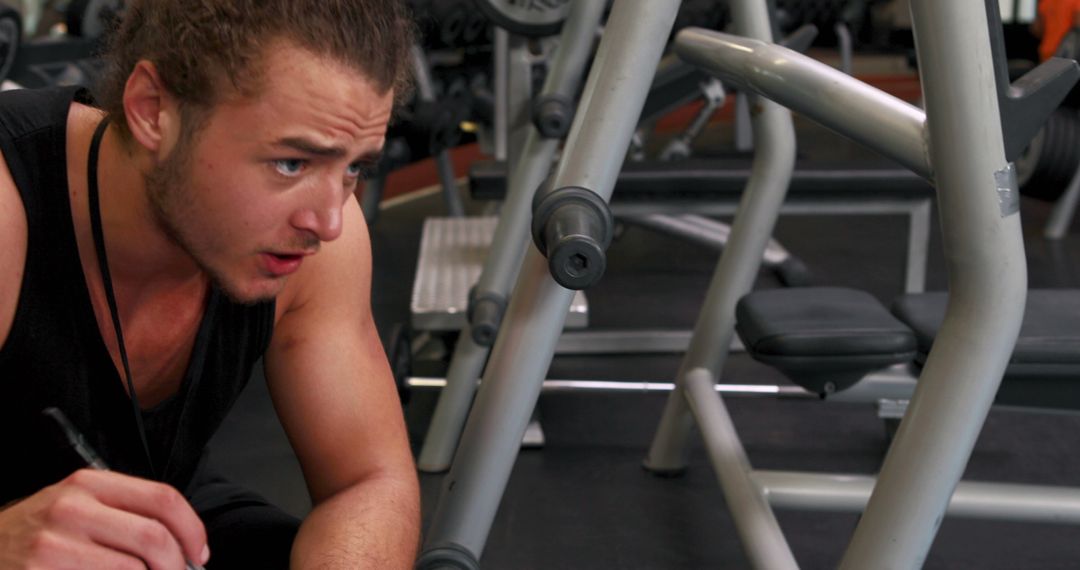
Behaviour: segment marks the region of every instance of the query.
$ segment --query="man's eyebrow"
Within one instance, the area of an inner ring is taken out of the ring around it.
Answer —
[[[347,150],[342,147],[336,146],[323,146],[304,138],[296,137],[286,137],[275,142],[274,146],[285,146],[304,153],[317,156],[335,158],[345,156]]]
[[[312,155],[323,157],[338,158],[346,155],[347,151],[343,147],[333,146],[323,146],[306,139],[298,137],[287,137],[274,142],[275,146],[284,146]],[[366,153],[357,158],[356,162],[367,164],[377,164],[382,158],[383,153],[381,149],[379,150]]]

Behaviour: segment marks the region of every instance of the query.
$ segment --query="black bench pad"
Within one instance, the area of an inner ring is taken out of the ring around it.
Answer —
[[[749,294],[739,301],[736,311],[737,327],[742,342],[756,354],[783,356],[852,356],[906,353],[913,355],[916,348],[915,338],[910,329],[890,314],[882,304],[866,292],[842,288],[809,287],[758,291]]]
[[[867,373],[893,364],[909,362],[915,357],[917,345],[914,332],[890,314],[884,306],[868,293],[852,289],[814,287],[769,290],[753,292],[741,299],[736,308],[736,329],[748,351],[754,358],[780,369],[797,383],[814,392],[825,393],[842,389],[857,381]]]
[[[808,390],[824,393],[845,388],[873,370],[904,361],[923,362],[944,319],[947,296],[946,292],[905,295],[894,303],[891,316],[870,294],[856,290],[832,288],[798,288],[754,292],[748,295],[736,306],[737,330],[749,353],[756,359],[775,366]],[[995,402],[1008,405],[1080,410],[1080,391],[1076,384],[1080,377],[1080,290],[1030,290],[1019,338]]]
[[[1080,291],[1065,289],[1029,290],[1020,334],[1010,362],[1017,364],[1080,364]],[[944,292],[902,295],[893,305],[892,312],[915,332],[920,355],[927,354],[944,319],[947,296]]]
[[[1043,408],[1080,410],[1080,390],[1076,382],[1080,379],[1080,291],[1061,289],[1057,290],[1029,290],[1019,337],[995,400],[997,404]],[[944,318],[947,297],[945,293],[927,293],[903,296],[893,304],[892,312],[914,330],[918,343],[917,363],[924,362]]]

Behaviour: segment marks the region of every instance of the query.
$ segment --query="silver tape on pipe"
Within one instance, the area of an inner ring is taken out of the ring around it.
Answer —
[[[1020,208],[1020,196],[1018,188],[1016,169],[1013,163],[1008,163],[1005,168],[995,172],[994,174],[1001,212],[1001,217],[1006,217],[1018,213]]]

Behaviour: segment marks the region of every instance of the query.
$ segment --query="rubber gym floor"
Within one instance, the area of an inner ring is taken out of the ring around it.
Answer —
[[[640,467],[667,394],[610,395],[561,393],[542,395],[538,405],[547,445],[520,453],[480,563],[491,569],[681,569],[749,567],[700,440],[696,440],[685,476],[661,479]],[[887,448],[885,431],[872,406],[769,399],[727,399],[727,403],[754,467],[868,474],[876,472]],[[606,276],[588,295],[591,326],[599,328],[692,328],[718,255],[675,239],[630,227],[610,246]],[[774,236],[811,268],[815,283],[866,289],[887,303],[901,291],[907,221],[899,216],[790,216],[781,218]],[[964,475],[967,480],[1080,486],[1080,415],[994,410],[990,415]],[[211,445],[212,461],[229,477],[252,488],[301,517],[310,508],[299,467],[275,417],[261,375],[257,375]],[[1074,526],[945,519],[926,563],[926,568],[1074,568],[1080,566],[1080,530]],[[371,232],[374,255],[373,308],[384,341],[395,323],[409,320],[409,303],[423,218],[443,213],[440,195],[420,193],[384,211]],[[1052,205],[1024,198],[1022,212],[1031,288],[1080,287],[1080,223],[1062,242],[1047,242],[1040,233]],[[835,568],[858,519],[853,514],[779,511],[777,516],[803,568]],[[598,357],[556,357],[548,377],[671,381],[679,364],[679,355],[623,355]],[[781,374],[736,353],[727,361],[722,382],[784,384]],[[405,410],[413,447],[418,451],[438,393],[414,392]],[[850,147],[829,134],[798,121],[800,153]],[[946,281],[936,218],[928,272],[928,290],[945,289]],[[443,475],[420,474],[425,529],[437,502]],[[441,374],[445,362],[417,362],[423,373]],[[763,272],[757,287],[779,286],[772,276]],[[485,205],[469,201],[469,212],[480,212]],[[853,159],[874,159],[851,150]]]

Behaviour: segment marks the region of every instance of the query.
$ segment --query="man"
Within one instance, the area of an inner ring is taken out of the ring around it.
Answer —
[[[395,95],[405,86],[412,26],[396,0],[133,0],[111,42],[96,109],[74,88],[0,95],[0,369],[0,568],[185,568],[186,561],[221,568],[407,568],[413,562],[418,536],[418,487],[395,390],[369,309],[370,247],[362,214],[352,195],[363,170],[379,156]],[[204,472],[199,462],[203,449],[261,355],[274,404],[302,466],[314,508],[301,525],[256,497]],[[83,470],[40,418],[44,407],[61,408],[114,471]]]

